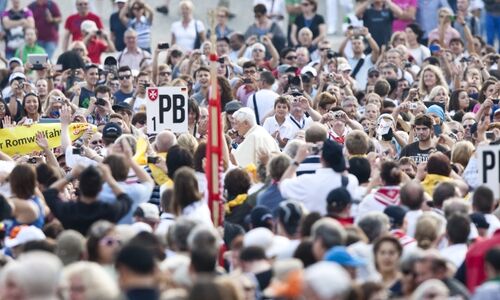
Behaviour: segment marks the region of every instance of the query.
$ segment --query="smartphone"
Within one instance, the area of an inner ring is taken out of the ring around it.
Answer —
[[[500,100],[500,99],[492,99],[493,104],[498,105]]]
[[[147,163],[150,164],[154,164],[158,163],[159,159],[159,157],[155,156],[148,156],[147,159]]]
[[[169,43],[158,43],[158,49],[163,50],[169,49]]]
[[[33,119],[29,118],[28,117],[25,121],[24,125],[32,125],[33,123]]]
[[[104,106],[106,105],[106,101],[105,100],[101,98],[97,98],[96,102],[94,103],[97,105]]]
[[[243,81],[244,84],[251,84],[252,82],[253,81],[249,78],[244,78]]]
[[[82,153],[82,148],[80,147],[74,147],[72,150],[72,154],[77,155],[81,155]]]
[[[451,22],[455,22],[456,18],[456,16],[452,15],[450,15],[449,18]]]
[[[442,131],[441,125],[436,124],[434,125],[433,126],[435,136],[437,136],[441,135]]]
[[[433,44],[429,46],[429,49],[431,53],[435,52],[439,52],[441,49],[439,45]]]

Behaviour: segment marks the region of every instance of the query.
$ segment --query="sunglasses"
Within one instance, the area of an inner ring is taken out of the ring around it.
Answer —
[[[108,246],[109,247],[116,245],[118,245],[118,246],[122,244],[121,241],[115,238],[111,237],[105,237],[101,239],[99,243],[104,246]]]
[[[89,4],[85,2],[81,2],[81,3],[76,4],[79,6],[86,6]]]
[[[378,78],[379,76],[379,74],[377,73],[373,74],[369,74],[369,78]]]
[[[293,60],[297,59],[297,56],[289,56],[285,57],[287,60]]]
[[[121,76],[117,77],[121,80],[128,79],[132,78],[131,77],[131,75],[123,75],[125,76]]]

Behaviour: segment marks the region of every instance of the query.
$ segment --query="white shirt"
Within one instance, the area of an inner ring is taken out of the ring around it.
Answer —
[[[238,145],[237,149],[233,149],[232,152],[239,166],[244,167],[250,164],[256,164],[258,160],[258,155],[259,151],[264,150],[270,153],[275,152],[280,152],[279,148],[276,142],[272,136],[262,127],[258,125],[254,125],[245,135],[244,141],[239,145]]]
[[[210,210],[207,204],[200,200],[193,203],[185,207],[182,211],[182,216],[208,226],[213,226],[213,222],[212,222]]]
[[[390,198],[388,198],[381,196],[375,195],[378,190],[374,190],[373,192],[365,196],[359,205],[358,208],[356,219],[359,220],[369,212],[374,211],[383,212],[386,207],[390,205],[399,205],[399,196],[396,201],[392,203]],[[397,189],[399,190],[399,186]]]
[[[274,104],[275,100],[280,96],[273,91],[269,89],[262,89],[249,96],[247,100],[247,106],[255,111],[257,116],[258,113],[259,120],[259,124],[262,125],[264,121],[264,117],[270,112],[274,110]],[[255,101],[257,105],[257,112],[254,103],[254,94],[255,96]]]
[[[489,225],[488,231],[487,233],[488,237],[491,237],[494,233],[496,230],[500,228],[500,221],[495,215],[491,214],[484,214],[484,216]]]
[[[171,32],[175,37],[175,43],[184,51],[188,51],[193,50],[196,38],[196,28],[199,33],[206,30],[203,24],[200,20],[196,20],[196,26],[195,25],[195,20],[192,19],[186,28],[182,25],[182,21],[177,21],[171,24]]]
[[[304,174],[298,177],[285,179],[280,183],[279,188],[283,197],[287,199],[293,199],[304,203],[304,205],[310,212],[315,211],[325,215],[327,206],[326,199],[330,191],[338,187],[342,187],[341,174],[336,172],[330,168],[320,168],[313,174]],[[357,178],[353,174],[348,174],[348,182],[347,189],[353,196],[359,185]]]
[[[297,132],[301,130],[307,130],[314,122],[311,117],[307,117],[306,118],[305,113],[300,121],[296,119],[290,114],[287,118],[287,122],[288,120],[292,125],[292,129],[291,136],[294,138]]]
[[[405,220],[407,221],[407,227],[406,234],[411,237],[414,238],[415,234],[416,226],[418,219],[423,213],[423,211],[421,210],[411,210],[407,212],[405,216]]]
[[[364,62],[355,77],[356,83],[357,81],[357,86],[359,90],[365,90],[367,84],[368,78],[368,70],[372,67],[374,66],[371,54],[367,55],[363,55],[362,58],[364,58]],[[354,70],[357,64],[360,59],[357,59],[353,57],[349,58],[348,57],[348,62],[354,72]]]
[[[423,60],[429,57],[430,57],[431,54],[429,48],[423,45],[418,46],[420,47],[414,49],[408,48],[407,48],[411,55],[415,60],[416,64],[420,66],[422,64]]]
[[[294,136],[292,134],[293,130],[292,126],[294,126],[289,120],[287,117],[284,122],[280,125],[277,121],[274,115],[271,117],[267,118],[264,122],[263,126],[269,134],[273,135],[276,131],[279,131],[281,139],[287,139],[291,140]]]
[[[458,268],[461,266],[464,261],[468,248],[466,244],[456,244],[447,247],[441,250],[440,251],[441,255],[445,258],[450,261]]]

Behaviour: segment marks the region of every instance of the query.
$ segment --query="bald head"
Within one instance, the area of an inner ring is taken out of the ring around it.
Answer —
[[[410,181],[401,188],[400,195],[401,203],[406,206],[411,210],[416,210],[420,209],[423,203],[424,199],[424,191],[420,183],[415,181]]]
[[[158,152],[168,152],[168,151],[173,145],[177,144],[177,140],[175,135],[170,131],[161,131],[156,137],[154,145],[154,149]]]

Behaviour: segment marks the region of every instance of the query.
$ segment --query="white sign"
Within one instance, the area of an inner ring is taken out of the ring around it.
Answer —
[[[147,133],[157,133],[162,131],[168,129],[176,133],[188,132],[188,91],[187,87],[155,87],[147,89],[147,101],[146,105],[147,119]]]
[[[487,146],[479,146],[476,152],[477,157],[478,161],[478,166],[479,176],[480,182],[490,188],[494,193],[496,199],[500,199],[500,145],[489,145]]]

